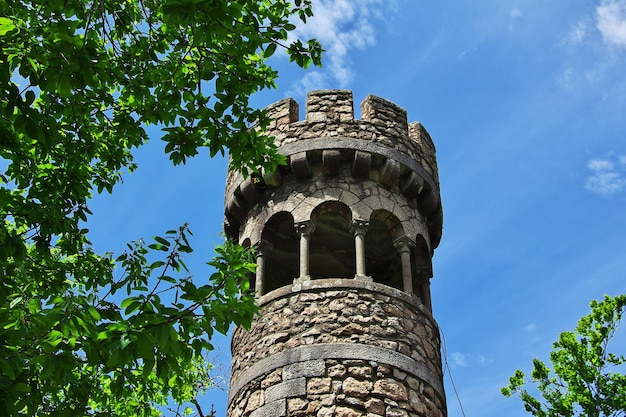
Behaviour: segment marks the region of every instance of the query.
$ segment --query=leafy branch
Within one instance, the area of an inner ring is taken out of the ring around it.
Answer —
[[[626,376],[623,372],[626,359],[625,355],[617,355],[609,351],[609,343],[613,338],[626,308],[626,294],[613,297],[605,296],[602,301],[591,301],[591,313],[581,318],[574,332],[562,332],[554,345],[554,350],[549,354],[553,369],[538,359],[533,359],[533,369],[530,379],[526,379],[524,372],[518,369],[509,381],[509,385],[501,389],[503,394],[508,397],[516,394],[520,397],[527,412],[538,417],[572,417],[576,416],[601,417],[622,416],[626,411]],[[541,396],[537,399],[524,387],[528,384],[535,385]]]

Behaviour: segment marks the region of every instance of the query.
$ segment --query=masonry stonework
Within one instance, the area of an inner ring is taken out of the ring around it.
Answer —
[[[284,99],[266,108],[273,121],[267,131],[289,163],[275,172],[264,172],[245,178],[237,171],[229,171],[226,185],[225,226],[228,236],[257,249],[257,273],[253,282],[261,312],[249,330],[235,329],[232,340],[233,359],[228,412],[229,417],[322,416],[415,417],[446,415],[438,326],[432,315],[429,280],[432,276],[432,254],[440,240],[443,220],[434,145],[421,123],[407,123],[406,111],[389,101],[370,95],[361,103],[361,120],[354,117],[352,92],[343,90],[321,90],[308,93],[304,120],[300,121],[298,105],[293,99]]]

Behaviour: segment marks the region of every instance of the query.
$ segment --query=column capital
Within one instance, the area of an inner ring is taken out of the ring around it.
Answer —
[[[393,241],[393,244],[396,249],[401,253],[405,252],[409,252],[415,245],[415,241],[413,241],[410,237],[406,236],[403,236]]]
[[[362,219],[354,219],[353,221],[352,219],[352,224],[350,230],[355,236],[361,234],[365,234],[369,225],[369,221]]]
[[[294,225],[296,232],[300,237],[304,236],[305,237],[309,237],[311,233],[313,233],[315,229],[315,226],[310,219],[305,221],[295,222]]]
[[[259,241],[254,245],[253,246],[257,253],[262,255],[270,253],[272,251],[274,244],[264,239],[262,239]]]

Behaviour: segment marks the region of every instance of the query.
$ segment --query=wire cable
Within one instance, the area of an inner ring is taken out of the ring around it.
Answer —
[[[463,417],[466,417],[462,403],[456,387],[448,361],[447,349],[446,344],[445,336],[440,326],[439,330],[441,337],[442,345],[441,343],[442,351],[442,355],[444,359],[444,369],[446,369],[452,386]]]

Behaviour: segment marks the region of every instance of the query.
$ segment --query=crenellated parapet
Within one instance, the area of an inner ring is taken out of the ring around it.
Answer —
[[[427,222],[431,251],[439,244],[443,218],[440,200],[439,182],[434,144],[425,128],[418,122],[408,123],[406,110],[387,100],[369,94],[361,104],[361,119],[355,119],[352,91],[346,90],[320,90],[308,92],[304,120],[299,119],[299,104],[289,97],[267,107],[266,111],[272,120],[266,132],[269,136],[273,136],[280,153],[287,156],[288,164],[275,172],[253,175],[245,179],[238,172],[230,172],[227,181],[225,209],[226,215],[226,232],[232,237],[245,235],[240,230],[254,207],[265,195],[282,186],[285,181],[311,180],[318,176],[331,179],[341,177],[349,181],[370,180],[403,194],[409,203],[417,208]]]

